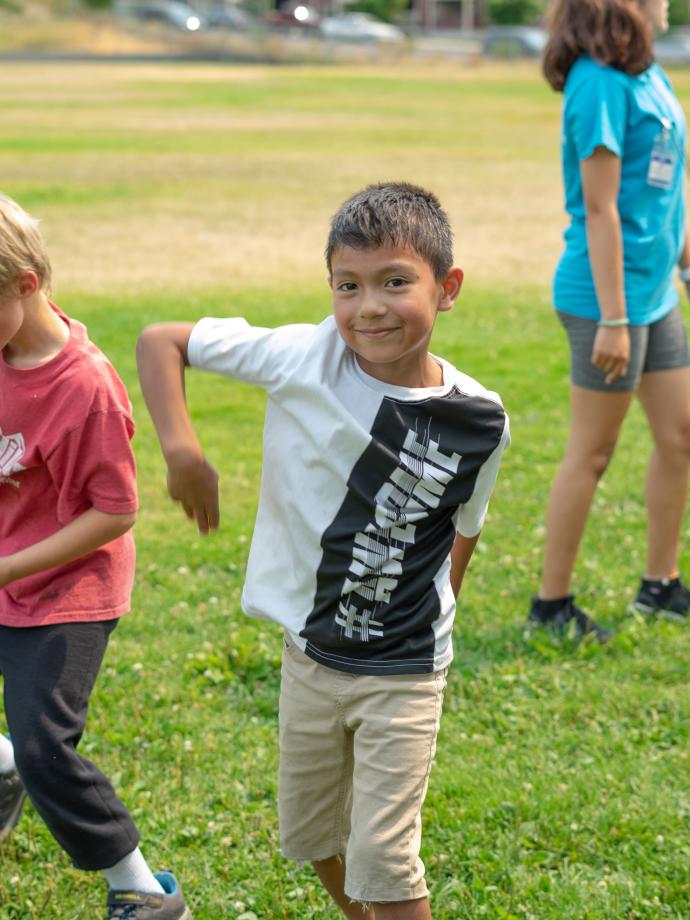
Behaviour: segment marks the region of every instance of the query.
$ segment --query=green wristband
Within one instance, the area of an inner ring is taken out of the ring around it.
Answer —
[[[629,323],[628,317],[612,319],[600,319],[597,323],[598,327],[606,327],[604,328],[627,326]]]

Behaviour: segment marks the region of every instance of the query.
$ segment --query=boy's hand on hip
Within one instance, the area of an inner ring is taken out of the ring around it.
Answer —
[[[219,512],[218,473],[202,455],[198,458],[181,458],[169,463],[167,481],[169,494],[174,501],[180,502],[187,516],[196,521],[199,532],[205,534],[219,527]]]

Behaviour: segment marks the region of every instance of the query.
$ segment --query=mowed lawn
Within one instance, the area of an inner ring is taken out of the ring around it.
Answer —
[[[137,419],[141,506],[137,533],[139,565],[133,609],[112,638],[81,749],[108,773],[136,817],[150,863],[177,872],[197,920],[336,917],[308,868],[297,869],[278,854],[276,801],[277,711],[281,638],[274,625],[246,620],[238,603],[260,477],[263,395],[240,384],[199,374],[190,378],[189,397],[207,455],[221,472],[223,522],[219,533],[203,540],[166,496],[163,463],[135,381],[134,344],[140,328],[153,321],[239,313],[258,325],[320,320],[330,310],[322,254],[329,217],[344,197],[369,181],[406,178],[438,192],[456,228],[456,258],[466,271],[466,287],[453,313],[440,317],[433,348],[501,394],[512,418],[513,445],[505,460],[487,524],[461,596],[439,750],[424,811],[424,859],[438,920],[627,920],[690,917],[690,630],[677,625],[641,623],[626,611],[645,563],[644,474],[650,443],[640,411],[633,409],[617,455],[597,497],[575,581],[579,599],[618,635],[607,648],[525,635],[523,624],[531,592],[537,589],[547,491],[563,448],[567,422],[567,368],[563,337],[551,313],[548,287],[564,221],[559,170],[559,98],[544,86],[534,65],[469,67],[408,61],[384,68],[0,64],[1,188],[42,218],[54,263],[56,300],[85,323],[128,383]],[[104,915],[102,879],[75,871],[29,806],[16,832],[0,851],[0,919],[89,920]],[[690,105],[690,73],[672,74],[681,98]],[[690,577],[688,545],[681,562]]]

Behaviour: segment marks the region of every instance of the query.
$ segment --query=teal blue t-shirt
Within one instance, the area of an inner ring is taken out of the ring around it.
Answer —
[[[601,145],[621,158],[621,181],[618,204],[622,228],[626,306],[631,324],[650,324],[665,315],[678,302],[672,276],[685,238],[685,166],[686,124],[684,114],[663,71],[656,63],[638,76],[631,76],[583,55],[573,64],[564,88],[562,156],[566,208],[571,222],[564,234],[565,248],[554,277],[554,304],[559,311],[598,320],[600,313],[589,261],[580,165]],[[667,126],[667,149],[672,150],[672,177],[667,188],[648,184],[648,174],[655,142]]]

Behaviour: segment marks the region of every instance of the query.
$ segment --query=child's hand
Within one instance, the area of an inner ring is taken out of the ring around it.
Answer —
[[[203,457],[187,457],[169,461],[167,481],[169,494],[174,501],[180,502],[187,516],[196,521],[199,532],[205,534],[218,528],[219,520],[218,473]]]

